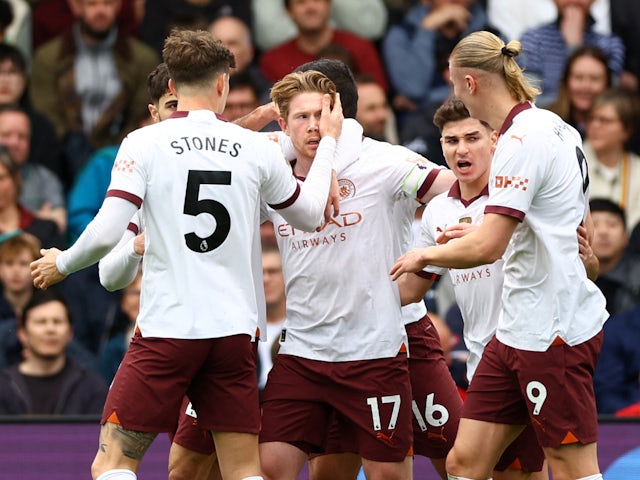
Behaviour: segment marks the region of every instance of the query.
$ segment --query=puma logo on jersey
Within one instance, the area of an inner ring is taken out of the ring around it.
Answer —
[[[514,135],[512,134],[510,138],[518,140],[521,144],[522,145],[523,143],[523,139],[527,136],[525,135],[521,136]]]
[[[430,439],[436,439],[441,440],[444,442],[448,441],[447,440],[444,434],[444,427],[441,427],[440,432],[438,433],[430,431],[427,432],[427,437]]]
[[[394,445],[396,441],[392,440],[395,433],[395,429],[391,434],[392,435],[387,435],[381,432],[376,432],[376,438],[380,439],[386,442],[390,445]]]

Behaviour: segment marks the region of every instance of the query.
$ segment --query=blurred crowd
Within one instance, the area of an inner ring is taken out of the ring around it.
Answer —
[[[154,104],[148,75],[160,64],[163,40],[173,28],[206,29],[232,51],[236,60],[224,117],[233,122],[269,100],[269,86],[301,64],[321,57],[341,59],[354,71],[359,93],[357,118],[367,136],[405,146],[444,166],[438,129],[432,124],[433,113],[450,94],[447,57],[455,44],[468,33],[487,29],[507,40],[521,40],[524,52],[518,59],[526,74],[542,91],[536,106],[554,111],[582,134],[588,166],[591,207],[595,230],[592,247],[601,264],[597,284],[606,296],[610,319],[605,326],[605,340],[595,379],[600,413],[640,416],[640,136],[639,132],[640,12],[634,0],[277,0],[0,0],[0,308],[0,414],[93,414],[101,411],[106,389],[130,340],[139,304],[140,277],[122,291],[108,292],[100,285],[97,265],[72,275],[54,292],[35,292],[31,282],[29,263],[39,257],[39,248],[69,247],[97,213],[107,190],[118,145],[128,132],[152,122]],[[437,317],[451,369],[461,389],[465,389],[465,353],[460,316],[445,277],[425,301]],[[265,248],[265,289],[275,290],[274,329],[282,328],[284,288],[272,285],[274,278],[282,280],[280,264],[268,239]],[[273,353],[270,348],[261,353],[260,379],[262,385]]]

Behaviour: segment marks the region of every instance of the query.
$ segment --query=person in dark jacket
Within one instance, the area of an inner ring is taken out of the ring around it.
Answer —
[[[42,291],[36,291],[25,307],[18,329],[18,336],[25,351],[24,360],[14,366],[3,369],[0,374],[0,414],[11,415],[29,414],[60,415],[100,414],[107,391],[107,385],[97,372],[81,365],[70,359],[64,351],[74,335],[71,320],[65,299],[56,289]]]
[[[611,317],[604,325],[604,337],[601,351],[594,375],[594,383],[598,412],[602,414],[616,414],[620,411],[633,405],[640,408],[640,302],[635,307],[620,315]]]

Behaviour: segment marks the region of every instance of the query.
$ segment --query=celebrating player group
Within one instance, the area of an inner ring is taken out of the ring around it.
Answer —
[[[538,90],[528,83],[516,61],[522,46],[481,30],[461,39],[448,58],[453,94],[434,116],[447,169],[408,149],[363,136],[356,117],[358,94],[351,70],[339,60],[319,59],[298,67],[271,87],[272,103],[231,124],[223,118],[234,54],[206,31],[175,30],[166,38],[163,51],[167,96],[178,101],[176,110],[129,134],[119,148],[103,207],[72,247],[64,251],[48,249],[31,266],[34,286],[44,289],[101,260],[101,279],[105,285],[120,285],[142,265],[142,292],[135,334],[109,390],[102,415],[99,445],[91,470],[93,480],[133,480],[147,450],[159,432],[169,432],[173,441],[169,479],[295,480],[307,462],[311,480],[355,479],[361,467],[368,480],[413,479],[413,455],[427,456],[442,479],[549,479],[602,480],[597,459],[597,419],[592,377],[607,316],[604,297],[592,281],[599,269],[589,245],[593,229],[588,204],[589,177],[580,134],[554,114],[534,106]],[[257,384],[257,342],[266,340],[265,306],[260,255],[260,224],[272,221],[281,258],[286,290],[286,319],[263,393]],[[423,297],[441,275],[450,275],[463,317],[469,384],[464,403],[449,372],[437,331],[426,310]],[[248,130],[276,120],[281,130],[267,134]],[[413,238],[415,211],[426,204],[417,235]]]

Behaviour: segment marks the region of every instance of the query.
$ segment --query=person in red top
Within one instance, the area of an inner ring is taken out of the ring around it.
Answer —
[[[388,91],[388,83],[382,62],[375,47],[370,41],[350,33],[332,28],[330,24],[331,0],[285,0],[285,6],[290,17],[298,29],[298,36],[264,53],[260,61],[260,68],[264,76],[271,82],[276,82],[300,65],[316,59],[322,50],[332,44],[340,45],[348,51],[354,59],[359,73],[372,75],[384,89]]]

